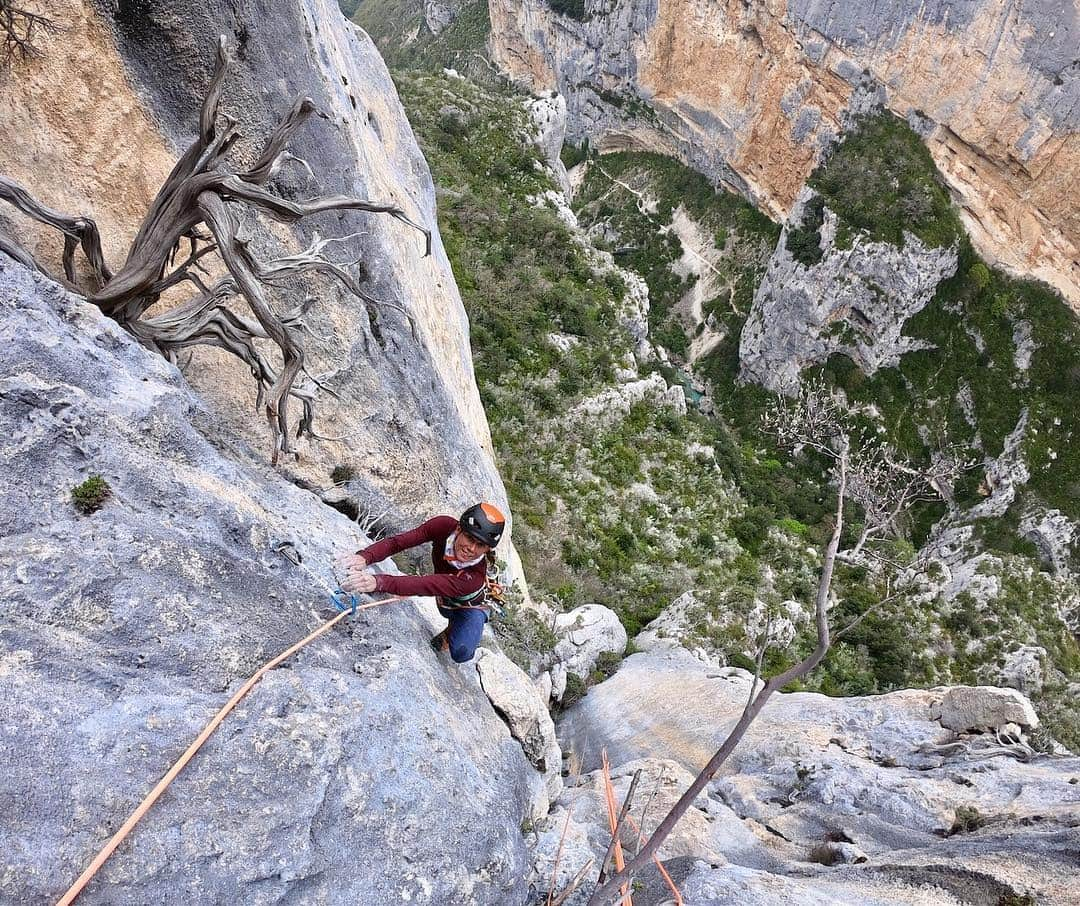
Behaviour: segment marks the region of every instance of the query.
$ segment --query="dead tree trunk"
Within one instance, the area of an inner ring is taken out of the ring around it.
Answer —
[[[264,187],[285,160],[297,160],[285,150],[289,139],[316,109],[310,98],[300,98],[269,136],[253,167],[241,173],[229,168],[224,157],[240,136],[232,119],[218,110],[231,60],[224,36],[219,39],[215,71],[201,109],[199,135],[179,160],[151,204],[123,264],[114,274],[104,259],[99,231],[91,218],[65,216],[42,205],[12,181],[0,175],[0,198],[34,219],[60,230],[65,236],[63,267],[67,285],[79,289],[73,255],[81,245],[92,274],[86,298],[132,333],[144,345],[175,361],[180,350],[198,345],[218,346],[247,364],[257,385],[257,407],[263,410],[270,428],[274,463],[280,452],[290,452],[289,399],[299,399],[304,409],[295,435],[311,434],[317,381],[306,373],[300,321],[309,303],[280,316],[272,307],[266,290],[287,277],[314,271],[332,276],[369,306],[386,305],[404,313],[401,306],[368,296],[346,266],[329,260],[321,252],[329,241],[317,239],[305,252],[268,262],[256,260],[234,212],[239,208],[265,214],[278,222],[293,223],[318,212],[347,210],[387,214],[424,234],[426,255],[431,253],[431,233],[395,205],[335,194],[296,202],[276,196]],[[164,292],[188,281],[198,290],[193,297],[158,316],[147,316]],[[229,274],[208,288],[198,276],[209,254],[219,259]],[[0,249],[28,267],[44,270],[16,241],[0,236]],[[271,343],[280,351],[282,366],[276,371],[256,341]],[[226,303],[235,298],[245,303],[253,319],[232,310]],[[177,265],[176,257],[186,242],[188,256]]]

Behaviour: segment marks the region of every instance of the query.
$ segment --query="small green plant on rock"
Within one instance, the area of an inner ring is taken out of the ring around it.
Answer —
[[[956,809],[953,825],[949,831],[949,835],[973,832],[986,825],[986,818],[975,806],[963,805]]]
[[[111,488],[105,479],[98,475],[92,475],[84,481],[72,488],[71,495],[73,504],[78,511],[84,515],[88,515],[100,509],[112,494]]]
[[[561,703],[562,708],[566,709],[584,697],[587,691],[587,685],[584,679],[580,675],[571,672],[567,674],[567,683]]]

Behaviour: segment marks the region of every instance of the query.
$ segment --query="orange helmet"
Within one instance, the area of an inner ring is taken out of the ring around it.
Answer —
[[[474,505],[465,511],[460,518],[459,527],[474,540],[493,548],[498,544],[505,527],[505,518],[499,509],[489,503],[483,502]]]

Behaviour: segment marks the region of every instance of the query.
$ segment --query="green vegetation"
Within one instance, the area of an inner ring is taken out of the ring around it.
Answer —
[[[540,166],[538,152],[528,140],[527,114],[516,99],[491,92],[461,79],[398,74],[399,89],[420,143],[443,191],[439,211],[439,227],[471,324],[474,358],[481,394],[500,449],[529,441],[520,429],[561,411],[564,402],[612,379],[613,351],[626,344],[616,317],[626,288],[614,272],[596,280],[587,256],[552,207],[530,201],[555,187]],[[553,332],[565,338],[561,348],[549,339]]]
[[[670,227],[676,209],[681,207],[724,254],[719,267],[723,283],[713,298],[704,302],[702,316],[718,321],[727,317],[733,306],[745,317],[766,262],[779,237],[779,227],[738,196],[716,188],[705,177],[670,158],[655,153],[621,152],[594,159],[575,198],[574,209],[584,227],[603,227],[607,249],[615,253],[619,264],[643,276],[649,288],[649,326],[652,339],[678,358],[686,358],[689,340],[684,321],[673,312],[693,283],[693,278],[678,274],[674,266],[683,254],[682,244]]]
[[[396,70],[410,69],[437,73],[444,68],[455,68],[478,75],[491,74],[487,63],[482,61],[483,50],[490,31],[490,19],[486,0],[472,0],[463,4],[452,22],[437,35],[432,34],[424,22],[423,5],[419,0],[338,0],[344,13],[371,35],[389,67]]]
[[[585,9],[585,0],[547,0],[549,7],[558,14],[563,15],[580,21],[584,21],[588,18]]]
[[[825,203],[822,195],[815,195],[805,206],[801,223],[789,230],[786,241],[786,247],[795,259],[807,266],[811,266],[821,261],[823,254],[820,244],[821,238],[821,228],[823,224]]]
[[[76,509],[84,515],[89,515],[101,508],[111,496],[112,492],[110,487],[106,480],[99,475],[92,475],[81,483],[73,487],[71,491],[72,502]]]
[[[683,298],[694,283],[676,271],[683,249],[669,227],[680,208],[714,244],[719,291],[702,305],[702,316],[717,342],[710,353],[684,369],[653,364],[669,386],[685,382],[685,370],[708,382],[713,415],[682,411],[651,397],[629,406],[599,405],[587,416],[574,407],[616,386],[616,370],[632,365],[633,342],[621,324],[629,304],[623,278],[570,231],[544,196],[556,187],[540,164],[521,99],[500,90],[415,72],[396,74],[402,98],[440,190],[439,226],[470,320],[476,374],[516,519],[515,535],[534,594],[564,608],[595,601],[616,610],[631,636],[687,590],[685,640],[745,666],[754,645],[748,615],[795,601],[809,608],[833,503],[820,461],[783,455],[757,427],[768,393],[736,382],[739,333],[780,230],[744,202],[666,157],[632,153],[592,156],[574,206],[580,220],[621,265],[642,275],[650,290],[649,337],[680,362],[706,326],[687,322]],[[962,234],[925,149],[901,121],[867,119],[812,180],[823,198],[788,235],[789,249],[812,265],[826,205],[838,215],[840,238],[849,242],[857,232],[901,244],[905,227],[928,243],[958,242],[959,268],[904,332],[935,347],[905,355],[897,366],[867,377],[844,355],[812,370],[876,413],[887,436],[903,455],[920,463],[945,434],[980,458],[1000,454],[1026,408],[1029,426],[1019,443],[1033,475],[1003,519],[976,520],[972,550],[995,549],[1002,559],[986,561],[1002,590],[997,596],[907,601],[869,617],[832,649],[821,669],[802,686],[832,694],[874,693],[908,685],[993,681],[1011,642],[1042,645],[1063,677],[1080,674],[1080,649],[1056,612],[1064,582],[1034,567],[1034,549],[1017,532],[1025,506],[1055,506],[1076,518],[1080,477],[1074,400],[1080,387],[1076,320],[1053,292],[1033,282],[1015,280],[981,262]],[[524,612],[510,608],[499,639],[520,665],[542,661],[554,638]],[[862,614],[883,593],[865,570],[842,565],[835,581],[837,623]],[[1035,703],[1054,734],[1068,745],[1080,746],[1080,728],[1061,684],[1051,681]],[[766,670],[779,670],[810,648],[812,627],[802,622],[790,647],[769,651]],[[915,509],[904,529],[918,543],[944,512],[939,506]],[[984,473],[978,468],[956,488],[957,503],[967,508],[985,498]],[[570,677],[567,703],[614,667],[613,658],[588,677]],[[588,149],[563,149],[566,163],[585,161]],[[1023,368],[1024,332],[1030,328],[1030,364]],[[875,173],[885,154],[889,170]]]
[[[332,483],[336,485],[340,485],[348,483],[357,477],[357,471],[354,465],[345,463],[336,466],[332,469],[330,477]]]
[[[1024,508],[1035,505],[1058,509],[1075,519],[1080,517],[1080,444],[1080,414],[1073,402],[1080,391],[1080,363],[1075,354],[1080,345],[1080,324],[1058,296],[1039,282],[1015,279],[979,260],[966,239],[960,242],[957,276],[942,282],[932,302],[905,325],[905,334],[931,344],[931,348],[905,354],[898,367],[883,369],[871,377],[864,376],[846,356],[836,355],[814,373],[843,388],[851,400],[876,406],[892,442],[908,457],[922,462],[929,453],[926,438],[937,444],[944,438],[967,447],[972,458],[999,457],[1026,410],[1028,423],[1019,445],[1032,476],[1005,517],[978,524],[983,545],[1006,553],[1035,554],[1031,544],[1022,540],[1017,527]],[[958,487],[959,503],[971,507],[987,492],[981,468]],[[1026,370],[1018,365],[1017,335],[1026,330],[1031,334],[1030,364]],[[1004,312],[998,300],[1008,299]]]
[[[536,668],[547,664],[557,641],[555,634],[539,617],[535,611],[522,605],[520,592],[515,587],[508,595],[508,600],[499,616],[491,621],[491,627],[504,653],[523,670],[530,673]]]
[[[952,835],[973,832],[986,825],[986,819],[975,806],[963,805],[956,808],[954,822],[948,834]]]
[[[953,245],[963,233],[958,217],[926,146],[906,122],[890,114],[863,117],[822,166],[817,169],[808,182],[824,199],[826,206],[841,219],[836,242],[843,248],[855,232],[862,231],[874,239],[903,245],[905,231],[912,233],[932,247]]]

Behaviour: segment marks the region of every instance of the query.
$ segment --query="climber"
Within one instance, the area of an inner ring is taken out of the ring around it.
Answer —
[[[386,592],[396,595],[436,595],[439,613],[448,620],[448,625],[430,641],[435,652],[448,651],[455,662],[462,663],[473,657],[491,608],[485,602],[488,561],[504,530],[506,517],[490,503],[478,503],[465,511],[459,519],[449,516],[436,516],[413,529],[393,536],[340,559],[338,564],[347,575],[342,582],[342,590],[351,594]],[[432,544],[433,575],[409,576],[369,573],[366,568],[398,552],[428,542]]]

